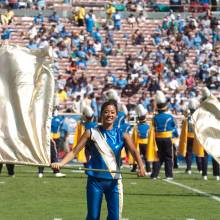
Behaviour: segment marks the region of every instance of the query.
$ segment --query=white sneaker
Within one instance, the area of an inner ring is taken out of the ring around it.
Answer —
[[[216,180],[219,181],[220,180],[220,176],[216,176]]]
[[[200,170],[199,173],[202,174],[202,170]]]
[[[150,176],[151,174],[151,172],[145,172],[145,176]]]
[[[173,180],[173,177],[166,177],[166,180]]]
[[[208,180],[207,176],[203,176],[204,181],[205,180]]]
[[[66,176],[66,174],[61,173],[57,173],[56,172],[55,177],[61,178]]]
[[[191,172],[193,171],[189,170],[188,169],[187,174],[191,175],[193,173]]]
[[[39,173],[38,176],[40,178],[44,177],[43,176],[43,173]]]

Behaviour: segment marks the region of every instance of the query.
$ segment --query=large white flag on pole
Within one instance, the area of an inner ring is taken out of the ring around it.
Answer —
[[[200,107],[196,110],[192,116],[192,117],[194,124],[194,129],[197,139],[207,152],[209,154],[214,157],[216,161],[220,164],[220,103],[217,98],[212,95],[210,95],[205,101],[201,103]]]
[[[28,49],[12,45],[8,45],[0,48],[0,163],[7,163],[38,165],[50,165],[50,128],[54,90],[54,81],[53,76],[45,60],[49,50],[38,50],[32,51]]]

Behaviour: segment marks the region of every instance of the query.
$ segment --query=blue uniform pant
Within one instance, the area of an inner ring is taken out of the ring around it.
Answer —
[[[122,183],[121,179],[117,180],[110,180],[97,178],[90,176],[88,176],[87,185],[87,216],[86,220],[99,220],[100,218],[101,207],[103,195],[104,193],[107,204],[108,213],[107,220],[120,220],[122,216],[123,198],[123,190]]]
[[[158,177],[161,165],[164,163],[165,165],[165,176],[168,177],[173,177],[173,147],[172,142],[170,138],[156,138],[157,148],[158,146],[158,152],[159,162],[154,162],[153,165],[153,171],[151,176],[152,178],[157,177]]]

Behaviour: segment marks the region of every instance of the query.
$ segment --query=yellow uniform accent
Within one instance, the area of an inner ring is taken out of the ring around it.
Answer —
[[[83,133],[84,133],[85,129],[84,125],[81,123],[80,122],[77,126],[75,135],[74,136],[74,143],[73,148],[78,144],[79,140]],[[78,161],[83,163],[87,162],[85,155],[85,148],[84,148],[79,152],[77,157]]]
[[[141,144],[148,144],[148,138],[140,138],[138,137],[137,141],[138,145]]]
[[[137,151],[139,152],[139,146],[137,141],[138,139],[138,134],[137,129],[135,126],[133,129],[132,135],[132,139],[134,143],[134,145]],[[136,162],[133,158],[130,152],[129,153],[129,164],[136,164]]]
[[[195,137],[194,132],[188,132],[187,137],[190,138],[194,138]]]
[[[156,138],[172,138],[172,131],[169,131],[165,132],[156,132],[155,135]]]
[[[56,139],[60,138],[60,133],[51,133],[51,137],[52,139]]]
[[[152,119],[150,126],[148,140],[148,145],[146,153],[147,162],[148,161],[150,162],[159,161],[157,153],[158,150],[155,138],[155,129],[154,124]]]
[[[195,136],[193,143],[193,151],[196,156],[200,157],[204,157],[204,148],[203,147],[199,142]]]

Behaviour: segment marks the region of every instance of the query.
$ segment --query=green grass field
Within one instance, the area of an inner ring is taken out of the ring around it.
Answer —
[[[203,220],[216,220],[220,219],[220,181],[216,181],[210,174],[208,181],[201,180],[201,176],[195,172],[191,175],[185,175],[183,169],[177,169],[175,175],[174,181],[168,182],[162,179],[158,180],[153,180],[146,178],[138,178],[133,175],[123,175],[124,195],[124,201],[123,218],[131,220],[184,220],[188,219]],[[86,197],[85,193],[86,181],[86,175],[82,173],[74,173],[70,170],[61,170],[68,175],[66,178],[55,178],[48,168],[42,180],[37,177],[36,168],[32,167],[16,166],[16,178],[7,177],[5,167],[0,177],[0,220],[78,220],[85,219],[86,213]],[[103,203],[101,219],[106,219],[106,206],[104,201]],[[161,178],[165,174],[161,172]],[[191,190],[198,190],[200,191],[194,192]],[[174,185],[176,183],[182,185]]]

